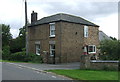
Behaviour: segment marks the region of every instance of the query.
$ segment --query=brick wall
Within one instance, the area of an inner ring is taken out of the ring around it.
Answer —
[[[83,34],[84,30],[84,25],[72,23],[64,22],[62,22],[62,27],[61,25],[62,29],[61,27],[62,31],[61,40],[62,45],[61,45],[62,47],[61,48],[62,56],[61,54],[62,61],[67,62],[77,62],[75,61],[79,62],[80,60],[81,55],[83,54],[83,50],[82,48],[85,44],[90,45],[96,45],[97,48],[99,44],[99,27],[89,26],[88,27],[88,36],[86,39],[84,36],[84,32]],[[98,49],[97,52],[98,54]]]
[[[48,63],[52,63],[53,61],[53,57],[50,57],[49,52],[50,54],[49,49],[50,51],[49,46],[49,41],[55,41],[55,50],[56,54],[55,57],[56,57],[55,59],[56,63],[60,63],[75,62],[79,62],[80,60],[81,55],[83,54],[83,50],[82,48],[84,44],[88,44],[93,45],[91,44],[98,45],[99,43],[98,34],[99,30],[98,32],[98,27],[95,27],[89,26],[89,37],[87,38],[82,37],[85,35],[83,35],[84,29],[84,25],[77,24],[73,23],[63,22],[55,22],[55,28],[56,26],[55,33],[55,38],[50,38],[49,35],[49,24],[45,24],[32,27],[29,27],[28,31],[29,37],[29,52],[31,52],[35,53],[35,43],[36,41],[40,41],[41,50],[41,55],[43,56],[44,60],[50,62]],[[42,53],[43,51],[47,51],[48,52],[47,56],[43,53]]]
[[[61,38],[61,58],[62,60],[60,61],[65,62],[79,62],[80,60],[80,56],[83,52],[82,48],[83,42],[83,25],[73,23],[63,22],[62,23],[61,27],[62,32],[61,35],[62,33]]]
[[[90,60],[90,56],[88,55],[83,55],[81,56],[80,69],[88,69],[101,70],[118,70],[119,65],[119,61],[103,60],[105,61],[101,60]]]
[[[91,61],[90,64],[90,68],[93,69],[99,69],[112,70],[118,70],[118,63],[120,62],[116,61]]]
[[[85,37],[84,40],[84,44],[91,45],[97,45],[98,47],[99,43],[99,27],[88,26],[88,37]]]
[[[59,62],[60,60],[59,61],[60,57],[60,39],[59,41],[60,37],[59,33],[60,35],[60,29],[59,31],[60,27],[60,23],[58,22],[55,23],[56,31],[56,36],[54,38],[50,38],[49,35],[49,24],[45,24],[32,27],[29,27],[28,31],[29,35],[29,52],[35,53],[35,43],[36,41],[40,41],[41,51],[41,55],[46,62],[46,60],[50,63],[54,62],[53,61],[53,57],[52,57],[49,55],[50,51],[49,41],[55,41],[55,46],[56,50],[55,48],[56,56],[56,60],[55,58],[56,62]],[[47,51],[48,53],[46,57],[45,54],[44,55],[43,51]]]
[[[96,45],[96,56],[95,54],[96,58],[98,58],[99,52],[99,51],[98,47],[100,42],[99,41],[99,27],[88,26],[88,37],[84,37],[84,44],[82,45]],[[93,55],[94,54],[90,54],[91,58]]]

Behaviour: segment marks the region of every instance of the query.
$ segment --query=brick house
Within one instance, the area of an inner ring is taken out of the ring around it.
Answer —
[[[80,61],[80,57],[83,53],[83,46],[88,45],[88,49],[90,55],[91,52],[93,54],[97,53],[97,48],[96,48],[99,44],[99,26],[84,19],[80,17],[74,16],[73,15],[65,14],[61,13],[46,17],[43,18],[39,20],[37,20],[37,13],[33,11],[31,15],[31,24],[28,28],[28,33],[29,39],[28,44],[29,42],[29,52],[32,52],[42,56],[45,63],[61,63],[76,62]]]

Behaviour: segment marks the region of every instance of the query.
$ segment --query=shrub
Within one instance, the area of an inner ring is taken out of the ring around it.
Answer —
[[[27,62],[28,62],[41,63],[42,63],[42,57],[39,55],[37,55],[33,53],[28,53],[28,55],[26,55],[25,60]]]
[[[40,55],[36,55],[33,59],[32,62],[37,63],[43,63],[42,57]]]
[[[19,61],[28,62],[41,63],[42,63],[42,57],[39,55],[37,55],[33,53],[28,53],[28,54],[27,56],[25,51],[21,51],[23,52],[18,52],[11,55],[10,60],[15,61]]]
[[[10,47],[8,46],[4,46],[2,50],[2,59],[7,60],[11,59],[10,58]]]
[[[119,59],[120,47],[120,41],[118,40],[103,40],[105,41],[101,41],[100,46],[101,53],[100,57],[99,55],[100,59],[105,60],[118,60]]]
[[[10,60],[15,61],[24,61],[25,59],[26,54],[24,50],[23,52],[19,52],[11,54]]]

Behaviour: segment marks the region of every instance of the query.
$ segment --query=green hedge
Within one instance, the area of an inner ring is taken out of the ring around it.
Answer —
[[[37,55],[33,53],[28,53],[28,54],[27,56],[25,51],[21,51],[23,52],[17,52],[10,55],[9,60],[14,61],[18,61],[29,62],[42,63],[42,57],[39,55]]]
[[[25,61],[26,54],[25,56],[26,53],[23,51],[24,52],[18,52],[11,54],[10,59],[10,60],[15,61]]]
[[[10,47],[8,46],[4,46],[2,49],[2,59],[7,60],[11,59],[10,58]]]
[[[4,46],[2,50],[2,59],[5,60],[17,61],[28,62],[42,63],[43,61],[42,62],[42,57],[39,55],[37,55],[33,53],[28,53],[28,55],[26,55],[25,48],[22,50],[24,51],[13,53],[11,55],[10,48],[9,46]]]

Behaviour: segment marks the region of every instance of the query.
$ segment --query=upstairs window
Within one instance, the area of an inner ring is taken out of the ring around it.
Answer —
[[[55,23],[50,23],[50,37],[55,37]]]
[[[89,45],[88,48],[88,52],[89,54],[94,53],[96,53],[96,46],[94,45]]]
[[[84,26],[84,37],[88,37],[88,26]]]

